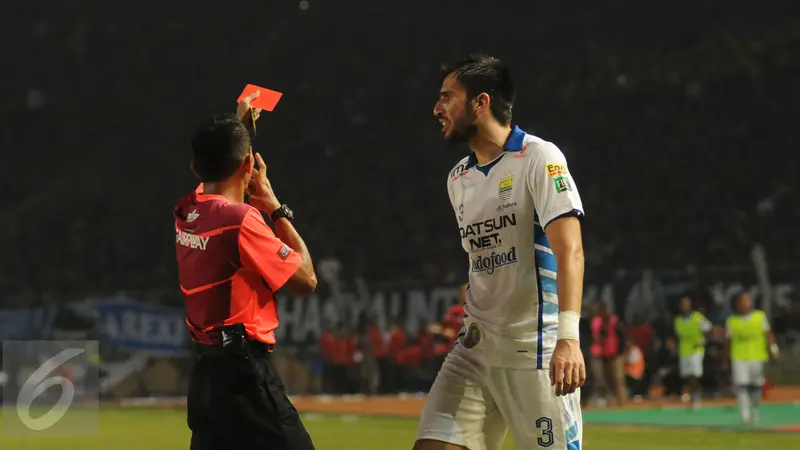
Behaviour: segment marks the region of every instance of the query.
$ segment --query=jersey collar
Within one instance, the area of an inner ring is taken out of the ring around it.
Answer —
[[[221,195],[211,194],[204,194],[204,185],[202,182],[196,189],[194,193],[194,200],[198,202],[203,202],[213,200],[217,200],[228,201],[225,197]]]
[[[520,152],[523,148],[525,137],[527,133],[516,125],[512,129],[504,145],[504,151],[509,152]],[[477,165],[477,158],[473,151],[469,154],[466,168],[470,168]]]

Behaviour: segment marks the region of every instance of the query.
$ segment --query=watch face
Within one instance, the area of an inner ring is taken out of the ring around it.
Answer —
[[[276,212],[277,213],[276,215],[280,217],[285,217],[292,221],[293,217],[293,213],[290,208],[286,205],[282,205]]]

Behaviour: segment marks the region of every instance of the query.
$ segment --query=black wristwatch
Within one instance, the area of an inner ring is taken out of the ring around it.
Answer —
[[[276,222],[278,219],[285,218],[290,221],[293,221],[294,217],[293,211],[285,204],[283,204],[277,209],[271,213],[270,217],[273,222]]]

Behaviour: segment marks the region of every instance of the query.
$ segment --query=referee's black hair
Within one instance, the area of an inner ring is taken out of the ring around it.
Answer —
[[[251,141],[249,132],[245,125],[233,113],[226,113],[213,116],[200,124],[192,138],[191,144],[193,152],[193,166],[194,170],[203,182],[217,182],[222,181],[234,174],[250,151]]]
[[[468,100],[474,99],[482,93],[486,93],[491,99],[490,108],[494,117],[503,125],[510,125],[512,118],[512,112],[515,95],[513,81],[509,69],[497,58],[484,54],[474,54],[462,60],[443,63],[440,68],[442,81],[450,74],[454,74],[458,80],[465,86]]]

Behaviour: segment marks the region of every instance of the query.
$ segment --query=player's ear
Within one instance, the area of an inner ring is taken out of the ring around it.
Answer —
[[[479,114],[484,111],[489,109],[491,100],[490,96],[485,92],[478,95],[475,99],[476,110],[476,114]]]

